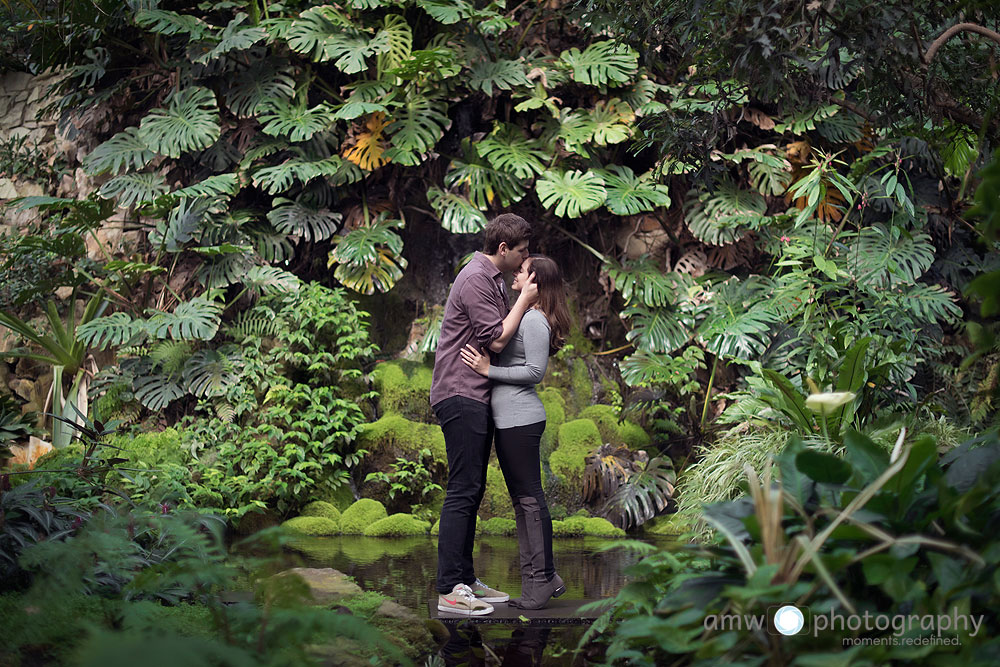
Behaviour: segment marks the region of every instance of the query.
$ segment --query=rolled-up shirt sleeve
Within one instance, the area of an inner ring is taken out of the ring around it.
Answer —
[[[487,349],[490,344],[502,335],[504,313],[501,307],[496,284],[488,276],[478,274],[470,277],[463,287],[461,301],[464,305],[471,327],[473,339],[480,349]]]
[[[520,325],[522,331],[525,362],[524,364],[508,366],[490,366],[488,376],[491,381],[509,384],[538,384],[544,377],[546,371],[549,353],[550,331],[548,324],[544,317],[525,316]]]

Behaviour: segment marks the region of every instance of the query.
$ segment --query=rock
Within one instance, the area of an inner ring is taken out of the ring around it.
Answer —
[[[344,574],[332,568],[293,568],[275,575],[277,577],[295,575],[301,577],[308,587],[313,598],[318,604],[326,606],[345,598],[361,594],[364,591]]]
[[[385,600],[376,612],[372,619],[374,625],[385,632],[411,659],[415,659],[433,649],[436,644],[434,636],[428,628],[414,612],[392,600]]]
[[[34,382],[25,378],[16,378],[10,382],[9,387],[12,391],[15,394],[24,400],[30,400],[34,386]]]
[[[55,289],[55,295],[57,299],[62,300],[66,300],[71,296],[73,292],[73,288],[68,286],[63,286]]]
[[[2,89],[12,93],[15,91],[20,91],[28,87],[33,77],[29,73],[21,72],[11,72],[4,76],[2,84]]]
[[[18,197],[18,193],[12,180],[8,178],[0,178],[0,200],[12,199]]]
[[[21,446],[15,446],[10,447],[13,457],[10,461],[11,464],[26,464],[31,470],[38,458],[47,453],[53,449],[51,443],[42,440],[34,436],[31,436],[27,445]]]

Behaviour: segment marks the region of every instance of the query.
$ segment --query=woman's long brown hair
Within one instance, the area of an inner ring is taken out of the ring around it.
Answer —
[[[534,281],[538,288],[538,296],[537,307],[546,317],[550,326],[550,353],[554,353],[564,346],[570,327],[570,319],[566,301],[564,282],[558,266],[551,258],[540,254],[533,254],[529,256],[530,262],[528,273],[535,273]]]

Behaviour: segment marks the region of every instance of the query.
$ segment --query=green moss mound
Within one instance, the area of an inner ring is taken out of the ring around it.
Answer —
[[[542,402],[546,413],[546,426],[541,438],[540,449],[541,461],[546,462],[556,446],[559,427],[566,421],[566,405],[565,400],[559,391],[553,387],[549,387],[537,393]]]
[[[480,522],[477,527],[477,532],[484,535],[488,535],[511,536],[516,535],[516,522],[512,519],[501,517],[493,517],[493,518]]]
[[[553,521],[553,536],[558,537],[576,537],[583,536],[585,533],[587,519],[580,517],[570,517],[562,521]]]
[[[513,519],[514,515],[512,502],[502,473],[498,466],[490,464],[487,470],[486,489],[479,510],[479,515],[486,520],[495,517],[501,517]]]
[[[429,366],[415,361],[398,360],[379,363],[371,374],[379,397],[379,406],[382,413],[396,413],[409,419],[424,422],[433,421],[433,414],[429,402],[429,395],[433,369]]]
[[[435,536],[439,535],[439,531],[440,519],[439,519],[432,524],[430,531],[430,535]]]
[[[604,518],[600,517],[583,518],[584,527],[583,525],[584,535],[589,536],[612,537],[624,537],[626,532],[622,529],[614,526],[611,522]]]
[[[368,537],[392,537],[425,535],[430,527],[430,523],[419,519],[410,514],[398,513],[376,521],[364,529],[363,534]]]
[[[668,515],[656,517],[642,524],[642,529],[645,534],[665,537],[675,537],[683,535],[687,533],[696,532],[698,529],[691,517],[678,513],[673,513]]]
[[[336,535],[341,531],[336,522],[324,517],[314,516],[298,516],[281,523],[282,528],[291,533],[296,535],[309,536],[327,536]]]
[[[585,466],[585,457],[602,444],[601,435],[593,421],[589,419],[578,419],[564,423],[559,429],[557,449],[550,455],[549,463],[553,473],[560,477],[565,484],[578,487],[582,482],[582,477]]]
[[[612,406],[599,404],[586,407],[580,412],[579,418],[591,419],[597,427],[603,443],[624,444],[633,449],[645,447],[650,444],[650,438],[641,427],[631,421],[618,422],[618,411]]]
[[[322,517],[331,520],[339,525],[341,517],[341,513],[333,504],[323,501],[315,501],[306,505],[301,511],[300,516],[307,517]]]
[[[378,501],[368,498],[362,498],[355,502],[342,513],[340,527],[342,534],[365,535],[365,529],[380,520],[388,516],[384,505]]]

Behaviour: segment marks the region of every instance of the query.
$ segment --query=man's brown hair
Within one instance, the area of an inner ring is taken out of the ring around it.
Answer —
[[[507,247],[511,249],[531,238],[531,226],[523,217],[511,213],[504,213],[497,216],[486,225],[484,232],[484,241],[483,252],[488,255],[498,254],[500,243],[506,243]]]

